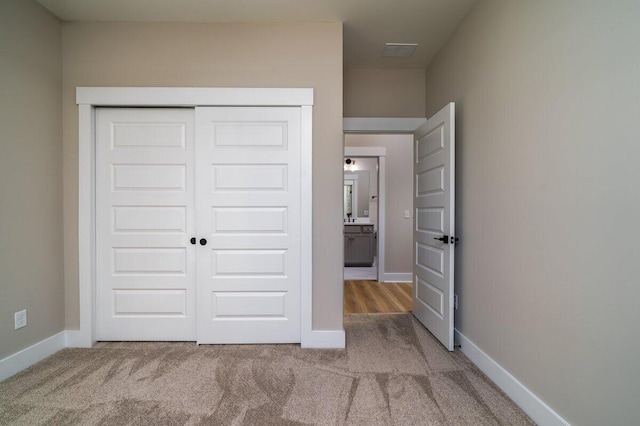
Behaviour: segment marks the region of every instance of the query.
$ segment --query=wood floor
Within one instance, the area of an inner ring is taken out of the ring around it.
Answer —
[[[344,313],[385,313],[410,312],[412,308],[412,283],[380,283],[376,281],[344,280]]]

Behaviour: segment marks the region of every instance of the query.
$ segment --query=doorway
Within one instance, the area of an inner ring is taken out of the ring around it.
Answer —
[[[377,231],[379,227],[378,198],[378,157],[352,157],[345,157],[343,196],[344,206],[343,210],[345,259],[344,264],[344,280],[363,280],[378,281],[378,245]]]
[[[459,238],[455,236],[455,103],[450,102],[428,119],[358,118],[344,118],[344,134],[354,136],[358,133],[379,134],[396,131],[411,134],[411,160],[404,163],[412,165],[412,181],[408,186],[412,192],[412,210],[405,211],[405,219],[414,216],[415,230],[412,226],[411,246],[411,281],[414,285],[413,294],[413,315],[438,338],[449,351],[453,350],[454,290],[454,248]]]
[[[369,227],[373,233],[375,251],[372,264],[345,263],[344,274],[344,313],[377,313],[410,312],[412,303],[411,267],[412,203],[412,136],[408,134],[364,134],[352,135],[346,134],[345,138],[344,165],[345,178],[357,183],[357,213],[353,202],[351,211],[356,214],[348,218],[349,205],[345,202],[344,219],[345,256],[349,255],[349,238],[354,235],[365,238],[350,228],[362,231],[364,227]],[[362,193],[360,181],[370,181],[367,200]],[[351,241],[352,248],[357,241]],[[353,180],[355,173],[360,174]]]

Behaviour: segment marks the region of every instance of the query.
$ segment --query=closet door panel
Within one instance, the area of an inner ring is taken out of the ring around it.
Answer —
[[[196,294],[195,248],[188,241],[195,232],[195,167],[194,109],[122,108],[116,109],[100,108],[96,110],[96,255],[97,276],[96,301],[97,340],[195,340],[195,298]]]
[[[196,108],[196,156],[198,180],[197,195],[198,238],[207,239],[206,245],[198,248],[198,343],[300,343],[300,141],[300,108],[258,108],[222,107],[217,108]]]

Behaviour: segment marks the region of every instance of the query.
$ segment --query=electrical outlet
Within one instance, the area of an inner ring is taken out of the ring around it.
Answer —
[[[410,210],[404,210],[404,217],[405,219],[409,219],[411,217]]]
[[[14,313],[14,325],[16,330],[20,328],[26,327],[27,323],[27,309]]]
[[[458,295],[456,294],[454,294],[454,309],[457,310],[458,308],[458,301],[459,303]]]

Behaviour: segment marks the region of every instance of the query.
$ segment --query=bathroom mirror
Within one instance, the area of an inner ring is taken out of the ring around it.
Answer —
[[[369,217],[369,199],[370,193],[369,186],[370,178],[368,170],[355,170],[353,171],[345,171],[344,175],[343,198],[344,202],[343,213],[343,218],[347,219],[349,212],[352,219],[359,218]]]
[[[343,205],[344,207],[343,218],[348,219],[346,218],[353,217],[354,207],[353,200],[354,202],[354,180],[350,179],[347,179],[346,174],[345,177],[343,191],[343,201],[344,201]]]

